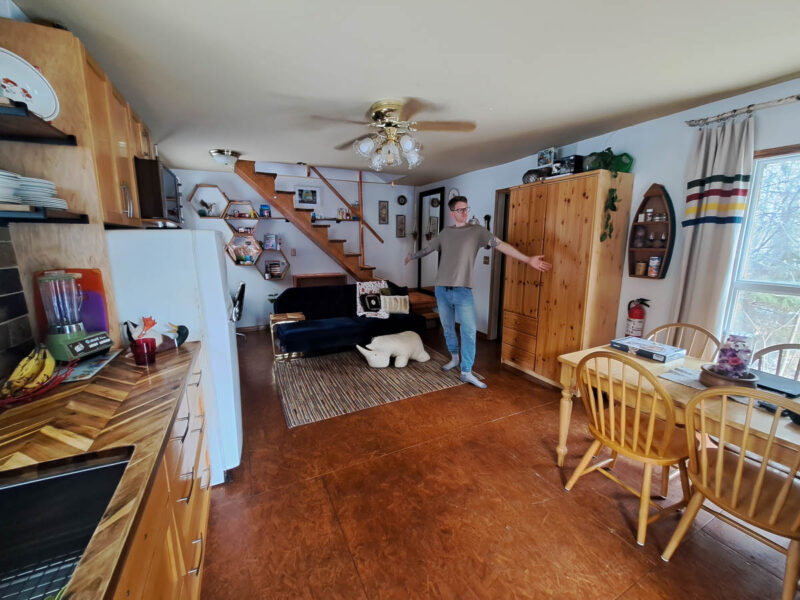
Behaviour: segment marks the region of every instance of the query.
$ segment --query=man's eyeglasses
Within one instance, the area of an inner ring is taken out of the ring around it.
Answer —
[[[451,212],[466,214],[468,212],[469,208],[467,207],[462,207],[464,208],[452,209]]]

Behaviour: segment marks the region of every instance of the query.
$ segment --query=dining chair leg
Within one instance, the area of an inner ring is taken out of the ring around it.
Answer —
[[[703,495],[699,491],[695,491],[690,500],[682,517],[664,551],[661,556],[662,560],[669,561],[690,527],[701,507],[704,499]]]
[[[599,440],[595,440],[582,458],[565,487],[566,491],[570,491],[580,476],[582,475],[589,463],[596,454],[602,444]]]
[[[689,481],[687,468],[685,460],[681,460],[678,464],[680,479],[683,495],[683,500],[688,502],[690,498],[691,494]]]
[[[661,485],[660,498],[666,498],[668,494],[669,483],[670,477],[670,465],[666,465],[662,467],[661,480]]]
[[[638,521],[637,544],[643,546],[645,541],[647,525],[650,503],[650,499],[652,483],[652,475],[653,465],[647,462],[644,467],[644,471],[641,492]]]
[[[790,543],[787,555],[783,586],[782,600],[793,600],[797,589],[798,579],[800,576],[800,541],[793,539]]]
[[[618,456],[618,452],[614,451],[612,451],[611,456],[611,461],[607,467],[608,471],[614,468]]]

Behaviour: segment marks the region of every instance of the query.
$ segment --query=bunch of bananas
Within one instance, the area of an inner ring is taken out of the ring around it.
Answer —
[[[0,397],[6,397],[12,395],[21,390],[33,391],[48,381],[53,375],[56,363],[52,355],[45,346],[41,345],[34,348],[26,357],[21,360],[0,390]]]

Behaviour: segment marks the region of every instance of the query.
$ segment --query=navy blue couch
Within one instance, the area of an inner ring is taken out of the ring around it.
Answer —
[[[356,284],[289,288],[280,294],[274,303],[274,313],[302,312],[305,316],[304,321],[282,323],[277,326],[275,332],[276,341],[283,352],[298,353],[305,355],[323,354],[352,348],[357,344],[362,346],[369,343],[373,337],[411,330],[421,334],[426,328],[425,318],[412,312],[408,314],[393,314],[387,319],[356,316]],[[389,284],[394,295],[408,295],[408,289]]]

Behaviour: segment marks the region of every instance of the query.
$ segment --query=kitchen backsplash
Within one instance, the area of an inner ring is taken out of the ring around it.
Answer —
[[[20,279],[16,258],[7,227],[0,227],[0,380],[7,377],[21,358],[30,352],[34,344],[25,300]]]

